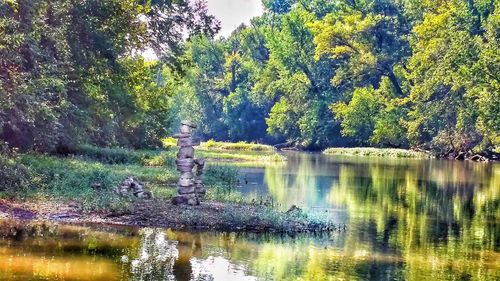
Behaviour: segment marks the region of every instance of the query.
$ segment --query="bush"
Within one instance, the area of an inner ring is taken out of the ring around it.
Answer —
[[[11,192],[15,192],[28,187],[30,183],[31,176],[29,171],[24,165],[17,163],[17,159],[10,156],[4,154],[0,154],[0,191]]]
[[[29,187],[31,175],[27,167],[19,163],[19,158],[16,150],[10,149],[7,143],[0,140],[0,191],[10,193]]]

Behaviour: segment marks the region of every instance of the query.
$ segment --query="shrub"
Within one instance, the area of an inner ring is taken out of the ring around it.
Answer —
[[[18,191],[29,186],[31,176],[29,170],[23,165],[18,163],[16,158],[4,154],[0,154],[0,191],[4,191],[9,193]]]
[[[8,144],[0,140],[0,191],[4,192],[9,193],[15,192],[24,188],[27,188],[30,183],[31,175],[27,167],[19,163],[19,158],[16,150],[9,148]]]

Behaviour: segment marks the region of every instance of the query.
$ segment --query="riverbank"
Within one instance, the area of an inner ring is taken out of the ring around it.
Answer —
[[[360,156],[373,156],[378,157],[401,158],[414,158],[418,159],[429,158],[433,158],[453,160],[463,160],[479,162],[500,161],[500,153],[493,151],[480,153],[466,152],[455,152],[451,151],[447,153],[433,153],[429,151],[421,151],[407,149],[385,148],[363,147],[343,148],[345,147],[335,147],[326,149],[322,152],[327,155],[337,155]]]
[[[403,158],[430,158],[434,157],[429,153],[420,151],[409,150],[405,149],[385,148],[361,147],[348,148],[340,147],[333,148],[328,148],[323,151],[324,154],[331,155],[338,155],[361,156],[373,156],[380,157]]]
[[[76,202],[64,203],[53,201],[38,202],[34,201],[18,202],[14,201],[0,200],[0,219],[31,220],[79,224],[92,223],[129,226],[170,228],[174,230],[205,230],[228,231],[264,232],[283,233],[302,233],[340,231],[345,231],[345,225],[335,225],[323,218],[310,216],[299,209],[294,209],[287,212],[281,212],[262,205],[214,202],[214,201],[203,202],[198,206],[172,205],[169,200],[138,200],[133,202],[129,210],[121,213],[111,212],[104,210],[93,212],[83,212]]]
[[[309,214],[297,208],[286,212],[275,209],[271,199],[246,197],[234,190],[238,183],[238,171],[234,167],[211,165],[207,167],[204,178],[207,189],[206,200],[199,207],[177,206],[171,204],[171,198],[177,194],[176,185],[179,175],[175,168],[173,151],[137,151],[122,149],[105,149],[87,146],[76,153],[64,157],[38,154],[15,154],[1,158],[2,174],[0,185],[0,218],[29,219],[82,223],[91,222],[130,225],[167,227],[175,229],[197,228],[230,231],[310,232],[315,231],[328,231],[340,227],[331,224],[326,217]],[[127,176],[135,176],[155,198],[151,200],[138,199],[131,194],[124,197],[116,195],[115,189]],[[240,155],[253,155],[241,152]],[[207,151],[216,155],[215,151]]]

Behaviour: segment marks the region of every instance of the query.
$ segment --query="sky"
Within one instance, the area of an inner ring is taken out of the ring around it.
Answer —
[[[210,14],[214,15],[217,19],[221,21],[221,29],[218,36],[228,37],[234,29],[235,29],[242,23],[249,24],[252,18],[263,14],[263,8],[261,0],[207,0],[208,8]],[[154,60],[158,58],[151,49],[146,49],[142,55],[148,61]]]
[[[261,0],[207,0],[209,13],[213,15],[221,21],[221,30],[218,35],[220,36],[228,37],[234,29],[242,23],[250,24],[250,19],[256,16],[262,15],[263,9]]]

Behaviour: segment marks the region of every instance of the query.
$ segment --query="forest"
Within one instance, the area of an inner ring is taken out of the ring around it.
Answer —
[[[88,144],[104,147],[152,148],[161,146],[161,140],[174,133],[181,119],[188,119],[197,124],[199,137],[221,141],[242,141],[299,147],[314,150],[336,147],[364,146],[420,149],[442,156],[455,155],[471,151],[485,155],[499,152],[500,138],[500,2],[496,0],[263,0],[264,14],[239,27],[227,38],[218,36],[220,21],[209,13],[204,1],[169,0],[0,0],[0,146],[4,150],[32,151],[65,153],[79,146]],[[146,50],[153,51],[157,60],[146,60],[143,55]]]

